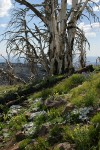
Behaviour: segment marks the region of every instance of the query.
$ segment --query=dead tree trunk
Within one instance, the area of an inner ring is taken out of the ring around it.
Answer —
[[[69,73],[71,73],[73,69],[73,54],[72,56],[73,51],[73,47],[76,31],[76,24],[84,9],[89,1],[90,0],[85,0],[82,4],[82,1],[79,2],[78,0],[72,0],[72,4],[71,8],[69,12],[67,11],[68,5],[67,7],[68,3],[67,0],[62,0],[60,1],[60,5],[58,4],[58,0],[44,0],[44,3],[42,3],[44,8],[44,12],[45,14],[40,13],[34,6],[34,5],[29,2],[25,0],[14,0],[17,2],[23,5],[24,5],[33,11],[43,22],[47,28],[49,33],[49,53],[48,51],[49,56],[50,68],[50,74],[60,74],[65,72],[66,71]]]

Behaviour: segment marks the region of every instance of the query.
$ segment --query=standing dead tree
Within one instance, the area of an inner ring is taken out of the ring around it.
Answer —
[[[95,17],[95,15],[91,6],[91,5],[95,4],[95,3],[89,0],[85,0],[84,2],[81,0],[80,1],[76,0],[72,0],[72,4],[70,10],[69,8],[67,0],[61,0],[59,3],[58,0],[44,0],[43,5],[44,10],[44,14],[42,13],[37,9],[36,8],[33,3],[31,3],[25,0],[14,0],[24,6],[25,6],[29,9],[40,19],[41,19],[44,24],[47,28],[49,33],[49,46],[48,53],[49,51],[50,69],[50,73],[53,74],[58,74],[66,71],[70,72],[73,68],[73,59],[72,55],[74,43],[75,38],[76,30],[77,23],[80,18],[83,15],[85,8],[89,14]]]
[[[96,65],[98,65],[98,61],[100,64],[100,57],[97,57],[96,60]]]

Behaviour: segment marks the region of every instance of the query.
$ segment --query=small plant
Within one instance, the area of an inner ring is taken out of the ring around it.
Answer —
[[[94,106],[94,105],[97,101],[97,97],[95,91],[92,90],[88,91],[88,93],[84,96],[83,101],[84,99],[85,106],[88,106],[86,107],[90,106]]]
[[[73,130],[71,136],[73,141],[74,141],[76,145],[76,149],[79,150],[89,150],[90,148],[90,143],[89,130],[88,126],[84,126],[80,127],[78,124],[77,126],[74,130],[74,132]]]
[[[52,88],[48,88],[44,90],[42,90],[41,95],[42,98],[45,99],[50,95],[52,94]]]
[[[92,123],[97,124],[100,126],[100,113],[97,113],[91,120]]]
[[[76,108],[72,111],[70,112],[72,113],[68,113],[66,120],[66,122],[73,123],[85,122],[89,121],[89,116],[88,116],[91,111],[93,111],[93,108],[91,107],[84,107],[82,108],[77,108],[76,110]]]
[[[31,139],[24,139],[24,140],[20,142],[19,147],[20,150],[26,150],[26,146],[31,142]]]
[[[10,127],[13,131],[17,131],[21,129],[22,128],[22,124],[23,126],[26,122],[26,119],[24,115],[17,115],[19,116],[12,117],[9,123],[9,129]]]
[[[92,133],[94,139],[97,141],[100,139],[100,113],[97,113],[91,120],[92,125],[93,123],[94,131],[95,131],[94,134]]]
[[[45,114],[41,114],[41,115],[36,117],[35,120],[35,122],[36,126],[40,126],[44,123],[45,123],[47,119],[47,115]]]
[[[41,137],[37,138],[37,143],[38,144],[34,145],[34,150],[51,150],[49,148],[49,144],[47,140],[45,138]]]
[[[59,84],[54,87],[54,93],[56,93],[56,92],[60,94],[64,93],[68,93],[71,89],[81,84],[86,80],[84,76],[80,74],[73,74],[72,76],[64,80]]]
[[[49,145],[53,145],[58,142],[62,140],[63,138],[63,128],[59,127],[59,125],[55,125],[50,131],[49,133],[48,142],[51,144]]]
[[[50,121],[56,118],[56,117],[60,117],[61,115],[61,111],[59,109],[55,109],[53,108],[49,110],[47,114],[48,116],[48,121]]]

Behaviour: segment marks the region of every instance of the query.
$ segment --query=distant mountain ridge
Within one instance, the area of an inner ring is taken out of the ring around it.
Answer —
[[[87,64],[91,64],[96,65],[96,60],[98,56],[87,56],[86,60]],[[24,63],[24,59],[22,59],[19,61],[15,59],[16,60],[12,59],[11,62],[14,63]],[[0,58],[0,63],[2,63],[6,61],[2,58]],[[98,64],[99,64],[99,63],[98,62]]]
[[[91,64],[96,65],[96,59],[99,57],[97,56],[88,56],[87,58],[87,62],[86,60],[87,64]],[[100,64],[100,62],[97,63]]]

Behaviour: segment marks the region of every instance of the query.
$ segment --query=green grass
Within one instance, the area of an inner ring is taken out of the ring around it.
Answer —
[[[35,99],[40,97],[44,99],[45,99],[51,95],[55,95],[58,94],[59,95],[68,93],[72,88],[77,87],[77,86],[82,84],[86,79],[83,75],[79,74],[75,74],[70,77],[65,79],[62,80],[64,81],[62,81],[56,85],[54,87],[45,89],[30,96],[29,99],[31,98],[32,100],[32,98]]]
[[[0,135],[4,134],[3,133],[3,129],[7,128],[9,129],[9,133],[14,136],[17,131],[21,130],[23,125],[29,121],[30,120],[27,120],[25,116],[25,112],[29,112],[30,113],[32,112],[32,108],[34,108],[38,107],[40,111],[44,110],[46,111],[46,115],[42,115],[33,120],[35,121],[34,122],[37,130],[36,134],[38,135],[31,137],[26,137],[26,139],[20,142],[20,146],[19,144],[20,149],[31,150],[48,150],[54,148],[55,150],[55,146],[60,143],[67,142],[74,144],[75,144],[77,150],[94,150],[99,149],[100,145],[100,113],[94,114],[96,115],[92,114],[89,116],[90,125],[85,122],[78,122],[77,120],[78,116],[73,115],[73,111],[64,113],[63,115],[64,106],[61,106],[55,109],[54,108],[48,109],[44,107],[44,105],[39,102],[35,105],[33,101],[37,98],[42,98],[42,100],[47,100],[49,99],[58,101],[56,100],[62,99],[66,100],[67,103],[72,103],[76,106],[77,106],[76,109],[78,109],[77,107],[87,107],[91,106],[96,109],[100,104],[100,73],[92,73],[88,78],[87,80],[84,75],[78,74],[74,74],[68,78],[64,79],[58,83],[57,83],[55,77],[53,77],[42,82],[36,87],[34,86],[36,85],[31,85],[31,86],[27,85],[23,88],[24,87],[21,87],[21,91],[22,93],[28,90],[30,96],[28,97],[29,105],[23,109],[23,114],[17,114],[17,115],[10,118],[7,117],[7,113],[3,114],[4,120],[3,124],[0,121]],[[0,94],[3,98],[6,94],[6,98],[10,100],[12,95],[16,94],[16,93],[18,86],[3,86],[5,87],[0,87]],[[45,136],[40,137],[38,132],[41,128],[42,126],[47,124],[48,125],[49,123],[48,130],[48,134],[47,132]],[[37,89],[38,87],[41,87],[37,92],[33,93],[34,94],[30,93],[33,91],[30,91],[31,87],[35,87]],[[69,114],[71,117],[72,121],[68,122],[64,122],[66,121],[66,116]],[[32,143],[30,138],[34,138],[36,142],[34,144]],[[3,105],[0,105],[0,109],[4,108]],[[57,81],[61,78],[62,77],[58,77]],[[43,89],[41,90],[42,87],[41,86],[43,85]],[[7,121],[9,121],[9,124],[7,124]],[[53,82],[56,83],[56,84],[53,84]],[[50,82],[52,83],[50,86]],[[19,90],[20,92],[20,87]],[[54,98],[51,97],[53,96]]]
[[[100,84],[99,86],[100,80],[100,73],[97,74],[92,76],[91,79],[92,80],[85,81],[82,85],[75,88],[70,91],[71,96],[70,101],[75,105],[79,107],[82,106],[98,106],[100,103],[100,91],[99,93],[100,89]]]

